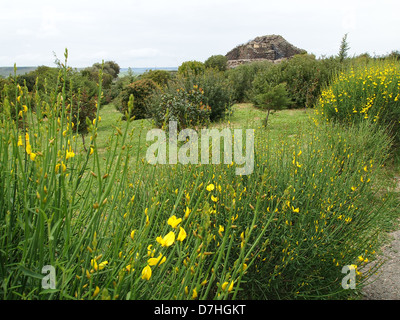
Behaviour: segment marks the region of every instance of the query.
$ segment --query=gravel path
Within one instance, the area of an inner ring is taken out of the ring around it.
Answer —
[[[390,233],[391,242],[383,247],[380,256],[385,262],[378,271],[378,273],[370,278],[371,283],[366,286],[363,291],[363,296],[364,300],[400,300],[400,221],[398,221],[398,225],[394,228],[396,231]],[[400,193],[400,178],[396,177],[397,185],[396,191]]]
[[[385,262],[379,269],[378,273],[370,278],[371,283],[366,286],[363,291],[363,296],[364,300],[400,300],[400,230],[390,233],[392,239],[391,243],[383,247],[381,257],[384,258]]]

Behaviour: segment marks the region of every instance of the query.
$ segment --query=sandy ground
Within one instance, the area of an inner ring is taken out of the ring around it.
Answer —
[[[383,247],[381,257],[385,259],[385,263],[380,267],[378,273],[372,276],[370,280],[371,282],[363,289],[363,300],[400,300],[400,230],[390,233],[392,239],[391,243]]]
[[[379,268],[378,274],[372,276],[369,282],[371,282],[363,289],[363,296],[364,300],[400,300],[400,220],[394,229],[398,231],[390,232],[391,242],[383,247],[380,256],[384,259],[385,263]],[[400,195],[400,178],[396,178],[397,182],[397,190]]]

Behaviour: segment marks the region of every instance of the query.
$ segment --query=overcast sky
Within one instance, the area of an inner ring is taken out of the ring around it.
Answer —
[[[338,52],[342,37],[347,32],[351,55],[367,52],[371,54],[381,55],[400,49],[400,0],[337,0],[333,1],[317,0],[200,0],[196,1],[184,0],[106,0],[66,0],[62,1],[20,0],[14,1],[0,0],[0,66],[32,66],[43,65],[54,66],[54,52],[62,61],[65,48],[69,50],[69,65],[73,67],[85,67],[101,61],[113,60],[123,67],[178,67],[183,61],[193,60],[204,61],[213,54],[225,54],[237,45],[262,35],[279,34],[292,44],[317,56],[334,55]]]

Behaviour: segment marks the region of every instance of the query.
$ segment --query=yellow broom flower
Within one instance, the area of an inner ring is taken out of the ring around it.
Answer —
[[[175,229],[177,226],[182,220],[181,218],[176,218],[176,217],[174,214],[173,216],[169,218],[167,223],[173,228]]]
[[[166,257],[164,256],[160,253],[160,255],[156,258],[151,258],[148,260],[148,264],[151,266],[154,266],[158,264],[159,263],[160,265],[166,261]]]
[[[167,247],[172,245],[173,244],[175,240],[175,236],[174,232],[170,231],[163,239],[160,235],[160,237],[157,237],[156,241],[162,245],[163,247]]]
[[[210,192],[211,191],[213,191],[215,187],[214,184],[209,184],[206,188],[206,190]]]
[[[185,230],[181,227],[180,226],[180,230],[177,238],[177,241],[181,241],[181,242],[186,238],[187,234]]]
[[[144,280],[150,280],[152,273],[151,267],[148,264],[147,266],[143,268],[142,273],[141,279],[142,278]]]

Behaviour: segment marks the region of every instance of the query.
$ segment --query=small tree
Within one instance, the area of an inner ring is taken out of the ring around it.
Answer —
[[[287,92],[285,83],[281,83],[273,87],[267,83],[263,92],[259,94],[254,97],[254,102],[256,106],[267,110],[267,115],[264,120],[264,124],[266,128],[268,121],[269,115],[271,110],[281,110],[286,108],[290,104],[290,100],[288,96],[288,92]]]
[[[156,83],[161,87],[162,87],[166,86],[168,82],[171,78],[171,73],[165,70],[148,70],[140,76],[140,79],[148,79],[152,80]]]
[[[347,32],[343,37],[341,43],[338,56],[340,62],[342,63],[348,56],[348,51],[350,48],[347,41],[347,34],[348,36]]]
[[[206,60],[204,64],[205,66],[205,68],[210,68],[215,69],[219,71],[225,71],[227,68],[227,60],[226,56],[222,55],[213,55]]]
[[[134,82],[128,85],[122,90],[121,95],[121,105],[116,108],[125,115],[129,108],[129,104],[130,96],[133,95],[134,99],[133,108],[128,116],[131,117],[135,116],[135,120],[143,119],[148,117],[148,105],[147,105],[152,94],[160,89],[158,85],[154,81],[150,79],[142,79]]]
[[[193,60],[195,61],[187,61],[182,63],[178,68],[178,74],[180,75],[187,76],[190,74],[199,75],[203,73],[205,69],[204,63],[197,61]]]

